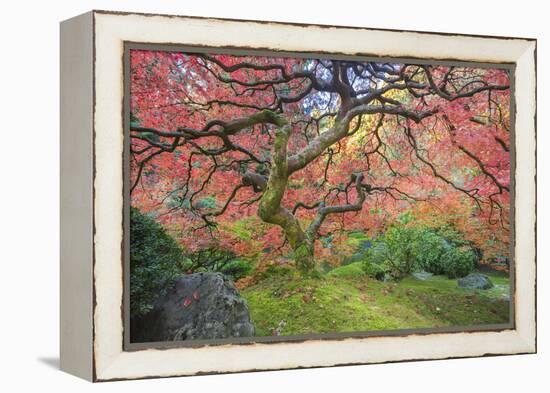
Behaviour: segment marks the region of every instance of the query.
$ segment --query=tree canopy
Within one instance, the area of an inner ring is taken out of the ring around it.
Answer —
[[[362,230],[375,235],[384,231],[395,217],[408,210],[418,219],[437,225],[453,225],[488,255],[507,253],[509,230],[510,154],[510,86],[508,71],[498,68],[323,59],[131,50],[130,71],[131,204],[153,214],[188,249],[196,251],[216,245],[240,254],[291,252],[300,271],[311,271],[316,257],[330,257],[333,248],[323,246],[323,239],[342,245],[349,231]]]

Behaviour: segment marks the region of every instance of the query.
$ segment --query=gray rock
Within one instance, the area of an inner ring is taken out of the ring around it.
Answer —
[[[465,277],[458,279],[457,283],[459,287],[471,289],[489,289],[493,287],[493,283],[490,281],[489,277],[483,274],[479,273],[471,273]]]
[[[426,280],[427,280],[433,276],[433,274],[428,272],[422,271],[418,272],[414,272],[413,271],[412,276],[419,280],[425,281]]]
[[[255,335],[255,329],[250,317],[247,305],[232,282],[219,273],[195,273],[180,277],[166,295],[157,300],[153,310],[144,317],[131,322],[131,342],[142,342],[205,339],[217,339],[235,337],[246,337]]]

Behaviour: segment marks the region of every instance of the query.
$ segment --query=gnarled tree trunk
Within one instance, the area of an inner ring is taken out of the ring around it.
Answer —
[[[282,200],[288,183],[289,174],[289,161],[287,153],[287,147],[290,130],[290,126],[284,126],[277,129],[275,138],[270,175],[266,184],[262,184],[264,191],[259,203],[258,214],[263,221],[280,226],[283,230],[293,250],[297,269],[304,273],[308,273],[314,270],[315,265],[314,256],[314,245],[318,230],[328,214],[341,213],[361,210],[366,197],[365,191],[370,192],[370,186],[362,183],[363,177],[362,173],[353,174],[351,180],[355,185],[357,193],[357,202],[349,204],[325,207],[323,203],[318,207],[317,215],[306,231],[302,228],[299,221],[293,213],[281,205]]]
[[[275,139],[273,152],[271,172],[264,191],[259,203],[258,214],[263,221],[280,226],[283,230],[294,252],[296,265],[299,270],[303,273],[307,273],[313,270],[314,266],[314,239],[303,230],[298,219],[287,209],[280,204],[285,192],[289,177],[288,170],[287,145],[291,127],[285,126],[277,129]]]

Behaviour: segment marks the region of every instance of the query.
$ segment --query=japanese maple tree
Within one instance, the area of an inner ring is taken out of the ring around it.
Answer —
[[[265,245],[286,244],[292,249],[297,268],[304,272],[312,271],[315,264],[315,245],[319,237],[354,229],[384,229],[393,216],[412,207],[421,219],[437,220],[439,215],[448,215],[454,224],[481,242],[496,236],[506,243],[509,225],[510,161],[510,78],[506,69],[341,60],[132,50],[131,55],[131,111],[130,116],[132,205],[155,213],[164,224],[179,223],[181,241],[189,248],[199,248],[215,238],[224,239],[214,230],[222,223],[230,224],[255,215],[271,226],[263,233]]]

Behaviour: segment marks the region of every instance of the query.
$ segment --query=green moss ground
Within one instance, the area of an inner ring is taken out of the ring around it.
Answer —
[[[457,281],[438,276],[426,281],[421,281],[409,276],[399,282],[380,282],[365,276],[359,263],[353,263],[333,270],[320,278],[303,278],[295,274],[275,275],[267,277],[256,285],[244,289],[241,293],[248,303],[252,319],[258,336],[270,335],[283,319],[287,323],[282,330],[282,335],[398,329],[455,326],[502,323],[507,322],[509,317],[509,302],[505,299],[509,289],[508,277],[489,275],[496,287],[486,291],[457,288]]]

